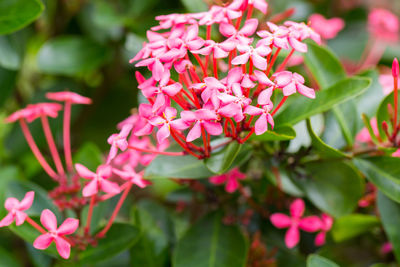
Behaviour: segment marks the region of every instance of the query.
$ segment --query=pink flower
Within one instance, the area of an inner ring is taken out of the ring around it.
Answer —
[[[288,248],[292,248],[297,245],[300,239],[300,234],[299,229],[309,232],[313,232],[318,231],[321,227],[321,221],[319,217],[315,216],[310,216],[303,218],[302,217],[305,210],[305,205],[303,199],[295,199],[290,206],[290,217],[284,214],[280,213],[275,213],[270,216],[271,223],[278,228],[289,228],[285,236],[285,243]]]
[[[85,197],[89,197],[97,194],[100,190],[107,193],[112,194],[117,194],[121,191],[117,183],[111,182],[107,180],[112,174],[112,168],[107,165],[100,165],[97,169],[96,173],[91,171],[84,166],[80,164],[75,164],[75,168],[80,177],[91,180],[83,189],[82,194]]]
[[[23,199],[19,201],[15,198],[12,197],[7,199],[5,202],[5,207],[8,212],[8,213],[0,222],[0,227],[8,226],[15,220],[17,226],[18,226],[24,223],[25,219],[27,218],[27,214],[24,211],[30,208],[33,202],[34,198],[34,192],[32,191],[28,191],[30,192],[27,192]]]
[[[388,254],[392,252],[393,251],[393,247],[391,243],[389,242],[385,242],[381,247],[381,253],[384,254]]]
[[[269,47],[261,46],[254,48],[252,46],[244,45],[238,45],[237,48],[241,54],[233,59],[232,62],[233,65],[238,65],[245,64],[251,59],[255,67],[261,70],[266,70],[267,68],[267,61],[265,57],[266,56],[271,53],[271,49]]]
[[[182,120],[189,125],[194,122],[194,125],[187,135],[186,141],[191,142],[195,140],[201,136],[202,127],[211,135],[220,135],[223,130],[221,124],[215,121],[218,119],[218,115],[214,112],[210,110],[206,109],[199,109],[194,112],[190,111],[182,111],[181,114]],[[185,127],[188,128],[189,126]]]
[[[248,4],[253,6],[264,14],[266,14],[267,13],[268,5],[265,0],[248,0]]]
[[[225,93],[223,93],[218,95],[219,99],[227,106],[225,106],[219,109],[218,113],[226,117],[230,117],[233,116],[236,122],[240,122],[244,119],[243,110],[245,108],[251,103],[251,99],[246,97],[243,93],[240,84],[236,83],[232,85],[232,89],[233,95]]]
[[[26,108],[28,116],[26,118],[28,122],[31,122],[40,117],[44,116],[48,116],[54,118],[58,117],[58,112],[62,109],[62,105],[55,103],[39,103],[35,104],[29,104]]]
[[[226,37],[230,38],[224,42],[232,42],[235,44],[248,45],[252,42],[252,38],[247,38],[252,35],[253,35],[257,28],[258,24],[258,20],[256,19],[250,19],[245,21],[245,23],[243,27],[239,30],[236,29],[232,24],[228,23],[221,23],[219,27],[219,32]]]
[[[239,184],[238,180],[242,180],[246,178],[246,175],[240,171],[237,167],[233,169],[224,174],[215,176],[209,178],[210,183],[217,185],[220,185],[225,183],[225,191],[229,193],[233,193],[234,192],[239,188]]]
[[[196,54],[200,54],[206,56],[211,54],[212,53],[214,58],[226,58],[229,54],[229,52],[235,49],[235,44],[231,42],[227,42],[217,43],[215,41],[211,40],[207,40],[204,47],[200,49],[191,51],[192,53]]]
[[[261,107],[263,108],[258,108],[253,106],[249,106],[245,109],[244,113],[254,116],[258,115],[262,115],[256,120],[254,127],[255,126],[254,130],[256,135],[260,135],[264,133],[268,130],[268,124],[270,124],[273,129],[274,125],[274,121],[272,116],[269,112],[271,111],[272,107],[272,103],[269,105],[265,105]]]
[[[46,97],[51,100],[63,102],[69,102],[73,104],[91,104],[92,102],[92,100],[91,99],[80,95],[76,93],[67,91],[62,91],[64,92],[50,92],[46,94]]]
[[[122,169],[124,169],[122,171],[117,169],[113,169],[113,172],[119,176],[123,179],[129,181],[133,184],[135,184],[139,187],[141,188],[145,188],[146,186],[151,184],[151,182],[144,179],[143,178],[143,172],[139,173],[136,173],[134,169],[131,165],[124,165]]]
[[[265,30],[257,32],[257,36],[258,35],[263,39],[257,44],[260,45],[268,46],[272,44],[275,47],[288,50],[289,49],[289,45],[287,37],[289,33],[289,29],[287,27],[283,26],[278,26],[273,23],[269,22],[267,22],[268,27],[270,28],[271,32]]]
[[[290,46],[296,51],[303,53],[307,52],[307,44],[301,42],[304,40],[310,38],[316,42],[317,44],[321,44],[321,38],[319,34],[317,33],[307,25],[304,22],[300,23],[289,21],[287,21],[283,24],[288,27],[289,30],[288,39]]]
[[[187,128],[187,126],[181,119],[175,120],[173,119],[176,117],[177,113],[176,109],[175,109],[171,107],[167,107],[164,112],[163,116],[158,116],[153,118],[148,122],[154,126],[158,126],[159,128],[158,132],[157,133],[157,140],[160,144],[161,143],[167,138],[170,136],[171,129],[182,130]]]
[[[18,120],[22,119],[26,119],[31,116],[32,111],[30,109],[24,108],[25,109],[21,109],[13,113],[5,119],[5,122],[10,123],[12,123]]]
[[[201,96],[202,100],[206,103],[211,102],[215,108],[219,107],[220,101],[218,97],[219,91],[222,90],[227,90],[227,87],[217,79],[213,77],[208,77],[204,78],[204,83],[199,83],[191,85],[193,89],[200,90],[202,91]]]
[[[393,90],[394,86],[394,80],[392,75],[390,74],[381,74],[379,77],[379,82],[381,85],[383,89],[383,93],[386,95],[390,94]],[[398,88],[400,88],[400,80],[398,80]]]
[[[319,232],[316,236],[315,241],[315,245],[317,246],[321,246],[325,244],[326,237],[326,233],[329,232],[332,227],[333,223],[333,218],[326,214],[322,214],[321,219],[321,232]]]
[[[111,147],[107,160],[107,165],[113,159],[114,159],[117,154],[119,148],[122,152],[126,150],[128,146],[128,143],[126,139],[130,133],[133,127],[133,125],[131,124],[127,124],[122,127],[121,133],[117,134],[113,134],[109,137],[107,141],[111,146]]]
[[[33,245],[36,249],[43,250],[49,247],[52,242],[54,241],[56,245],[56,248],[61,257],[65,259],[68,259],[70,255],[71,245],[65,238],[64,235],[69,235],[75,232],[79,225],[79,220],[72,218],[67,218],[57,229],[57,220],[55,215],[49,210],[45,209],[42,213],[40,219],[42,224],[49,232],[41,235],[34,241]]]
[[[336,37],[338,33],[339,32],[344,28],[345,24],[343,19],[339,18],[335,18],[327,19],[321,15],[319,14],[314,14],[310,16],[309,20],[311,24],[311,26],[317,33],[321,35],[321,37],[327,40],[328,39],[332,39]]]
[[[372,142],[372,140],[368,130],[365,126],[360,132],[356,135],[355,140],[361,143],[368,143]],[[372,118],[370,121],[370,124],[372,129],[375,136],[379,136],[379,132],[376,118]]]
[[[283,94],[284,96],[288,96],[293,94],[297,91],[301,94],[309,98],[315,99],[315,90],[304,85],[305,80],[304,79],[300,74],[294,73],[288,71],[284,71],[276,73],[272,76],[275,78],[276,86],[283,89]]]
[[[392,154],[391,156],[394,157],[400,157],[400,148],[398,149],[393,153]]]
[[[390,42],[396,42],[398,39],[398,35],[400,26],[398,17],[388,10],[379,8],[375,8],[371,10],[368,16],[368,28],[371,33],[376,39],[385,41]]]

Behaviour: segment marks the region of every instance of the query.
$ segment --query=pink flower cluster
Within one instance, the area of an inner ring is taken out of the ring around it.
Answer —
[[[315,98],[314,90],[306,86],[304,78],[299,74],[286,71],[285,67],[295,51],[302,53],[307,52],[307,46],[303,41],[309,38],[320,44],[320,35],[304,23],[287,21],[281,26],[267,21],[269,29],[257,31],[259,24],[257,19],[251,18],[254,8],[265,14],[267,10],[267,3],[263,0],[235,0],[227,6],[211,6],[209,11],[191,14],[172,14],[155,17],[160,23],[147,32],[147,40],[140,51],[130,62],[137,62],[135,67],[146,67],[152,74],[147,79],[137,71],[138,87],[148,102],[140,104],[135,127],[123,129],[120,134],[110,137],[109,142],[112,146],[109,159],[115,158],[117,149],[124,151],[127,147],[126,138],[131,130],[135,136],[148,136],[155,130],[158,143],[161,144],[171,136],[184,149],[185,153],[201,158],[208,157],[213,149],[210,145],[210,137],[223,135],[241,143],[245,142],[252,134],[261,135],[274,126],[273,116],[291,94],[299,93],[310,98]],[[283,97],[275,109],[271,97],[277,91],[282,91]],[[275,66],[278,56],[282,50],[287,50],[288,54],[279,66]],[[199,146],[192,143],[202,137],[203,145]],[[201,27],[205,28],[206,36],[200,35]],[[214,34],[211,29],[219,29]]]
[[[285,238],[285,243],[288,248],[293,248],[299,243],[300,239],[300,230],[308,232],[315,232],[320,231],[317,235],[315,239],[315,245],[320,246],[324,244],[326,238],[326,234],[331,228],[333,224],[333,218],[326,214],[322,214],[321,218],[317,216],[313,216],[303,217],[305,209],[305,202],[301,199],[296,199],[291,203],[290,208],[290,216],[280,213],[275,213],[270,216],[271,223],[278,228],[289,228],[286,233]]]

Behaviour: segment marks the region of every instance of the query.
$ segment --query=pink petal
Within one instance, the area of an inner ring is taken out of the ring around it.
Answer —
[[[47,233],[42,235],[41,235],[37,238],[35,240],[33,244],[33,245],[36,249],[43,250],[49,247],[52,241],[54,240],[51,234]]]
[[[98,184],[97,180],[92,180],[84,187],[82,191],[82,195],[85,197],[89,197],[93,195],[97,194],[98,190]]]
[[[76,163],[78,164],[75,164],[75,168],[80,177],[87,179],[92,179],[96,174],[88,169],[84,166],[80,164]]]
[[[221,124],[216,122],[210,122],[206,121],[202,123],[206,131],[211,135],[218,135],[222,134],[223,130]]]
[[[69,235],[74,233],[79,226],[79,220],[77,219],[71,218],[67,218],[60,226],[57,230],[57,234],[62,235]]]
[[[299,41],[295,38],[289,38],[289,42],[293,49],[294,49],[299,52],[304,53],[306,53],[308,49],[307,50],[307,45]]]
[[[163,91],[170,96],[174,96],[182,89],[182,85],[179,83],[174,83],[174,84],[167,86],[163,87]]]
[[[209,178],[210,183],[217,185],[223,184],[227,180],[227,176],[225,175],[217,175],[219,176],[214,176]]]
[[[112,194],[116,194],[120,193],[120,188],[118,184],[116,183],[105,180],[101,180],[100,182],[100,186],[101,190],[107,193]]]
[[[258,108],[250,105],[246,107],[244,111],[245,114],[253,115],[253,116],[262,114],[263,112],[263,110],[259,108]]]
[[[165,113],[165,117],[169,120],[171,120],[176,117],[177,113],[177,110],[176,109],[171,107],[167,107],[164,112]]]
[[[255,67],[262,70],[266,70],[267,68],[267,60],[256,53],[254,53],[251,58],[252,58],[253,63]]]
[[[156,81],[160,81],[164,72],[164,67],[160,61],[156,59],[153,65],[152,70],[153,76]]]
[[[41,215],[40,220],[43,226],[48,230],[54,232],[57,230],[57,221],[56,217],[53,212],[52,212],[48,209],[46,209],[42,211]]]
[[[271,101],[271,97],[273,92],[271,88],[270,88],[263,90],[260,94],[258,98],[258,104],[262,105],[266,105],[270,103]]]
[[[165,140],[170,136],[170,128],[168,124],[164,124],[157,132],[157,137],[158,143],[162,143]]]
[[[67,259],[70,257],[71,246],[69,242],[60,237],[57,237],[55,238],[56,248],[58,252],[62,258]]]
[[[305,208],[305,204],[303,200],[299,198],[297,198],[291,203],[290,208],[290,212],[291,216],[295,218],[299,218],[303,215]]]
[[[276,227],[282,229],[280,228],[285,228],[289,227],[292,223],[291,218],[288,216],[284,214],[280,213],[275,213],[270,216],[271,223]]]
[[[258,19],[249,19],[248,21],[247,19],[244,25],[240,30],[239,33],[240,33],[246,36],[250,36],[253,35],[256,30],[258,26]]]
[[[5,202],[5,208],[9,211],[14,210],[12,209],[18,208],[20,204],[18,200],[16,198],[10,197],[11,198],[7,198]]]
[[[299,224],[299,228],[305,231],[310,232],[314,232],[320,230],[322,226],[322,223],[319,217],[317,216],[308,216],[310,217],[306,217],[300,220]]]
[[[254,75],[259,82],[260,84],[265,85],[271,86],[275,84],[267,77],[265,73],[257,70],[254,70]]]
[[[187,142],[191,142],[196,139],[200,137],[201,135],[201,124],[200,122],[196,122],[192,129],[189,132],[186,139]]]
[[[236,32],[236,28],[232,25],[228,23],[221,23],[219,27],[219,30],[222,35],[226,37],[229,37],[235,34]]]
[[[286,233],[285,237],[285,241],[286,245],[288,248],[292,248],[296,246],[300,240],[300,234],[298,228],[295,226],[291,226]]]
[[[257,120],[255,123],[255,133],[256,135],[260,135],[264,133],[268,130],[268,126],[267,119],[265,114],[262,114]]]
[[[225,188],[226,192],[231,193],[235,192],[237,190],[239,186],[239,182],[234,178],[230,177],[227,182]]]
[[[14,220],[14,216],[11,212],[7,214],[0,222],[0,227],[2,227],[9,226]]]
[[[283,94],[284,96],[288,96],[293,94],[296,93],[296,86],[293,81],[292,83],[290,83],[286,86],[283,88]]]
[[[236,57],[232,60],[232,64],[235,65],[246,64],[248,62],[250,55],[249,53],[245,53]]]
[[[19,211],[16,211],[15,214],[16,225],[18,226],[22,225],[25,221],[27,217],[27,214],[23,212]]]
[[[325,244],[326,234],[327,233],[323,231],[321,232],[316,235],[315,242],[314,242],[316,246],[321,246]]]
[[[297,89],[299,93],[309,98],[314,99],[315,99],[315,93],[314,89],[313,89],[301,84],[297,84]]]

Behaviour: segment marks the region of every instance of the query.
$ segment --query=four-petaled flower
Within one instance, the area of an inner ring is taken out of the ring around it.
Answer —
[[[247,45],[238,45],[237,48],[240,53],[241,51],[241,55],[238,56],[233,59],[232,62],[233,65],[240,65],[245,64],[251,59],[255,67],[261,70],[266,70],[267,68],[267,61],[265,57],[269,54],[270,54],[272,50],[268,47],[266,46],[262,46],[262,45],[255,48],[251,46]]]
[[[69,102],[73,104],[91,104],[92,102],[92,100],[90,98],[82,96],[76,93],[67,91],[62,91],[64,92],[50,92],[46,94],[46,97],[51,100],[63,102]]]
[[[64,235],[69,235],[75,232],[79,225],[79,220],[72,218],[67,218],[57,229],[57,220],[55,215],[50,210],[44,209],[41,214],[40,220],[42,224],[49,232],[41,235],[34,241],[33,246],[37,249],[43,250],[49,247],[52,242],[54,241],[56,245],[56,248],[61,257],[65,259],[68,259],[70,255],[71,246],[70,242],[65,239]]]
[[[151,182],[144,179],[143,178],[143,172],[137,173],[131,165],[127,164],[123,166],[122,170],[114,169],[113,168],[113,172],[119,176],[123,179],[128,181],[136,185],[141,188],[145,188],[146,186],[151,184]]]
[[[133,127],[133,124],[125,124],[122,128],[119,134],[113,134],[109,137],[107,141],[111,146],[109,154],[107,160],[107,164],[109,164],[112,159],[114,159],[117,154],[119,148],[122,152],[126,150],[128,146],[128,142],[126,139],[130,133]]]
[[[186,141],[191,142],[195,140],[201,136],[202,130],[203,127],[210,135],[220,135],[223,131],[220,123],[216,122],[218,118],[217,114],[211,110],[205,109],[199,109],[194,112],[190,111],[183,111],[181,114],[182,120],[188,125],[184,128],[189,128],[191,123],[194,123],[194,125],[187,135]]]
[[[239,180],[242,180],[246,178],[246,176],[244,173],[240,172],[239,168],[236,167],[224,174],[220,175],[214,176],[209,179],[210,183],[217,185],[220,185],[225,183],[225,191],[229,193],[232,193],[236,191],[239,187]]]
[[[293,94],[297,92],[296,91],[305,96],[314,99],[315,97],[315,90],[304,85],[305,80],[304,79],[300,74],[294,73],[287,71],[283,71],[281,72],[276,73],[272,76],[275,78],[276,86],[283,89],[283,94],[284,96],[288,96]]]
[[[171,133],[171,128],[174,129],[179,130],[186,129],[187,127],[185,123],[180,119],[174,120],[177,114],[177,110],[171,107],[167,107],[164,112],[162,116],[157,116],[151,119],[149,122],[151,125],[160,127],[157,133],[157,139],[159,143],[162,143],[165,139],[169,137]]]
[[[19,201],[15,198],[11,197],[6,200],[4,205],[8,213],[0,222],[0,227],[8,226],[9,225],[15,220],[17,226],[18,226],[24,223],[26,218],[27,218],[27,214],[24,211],[30,208],[33,202],[34,198],[34,192],[32,191],[28,191],[30,192],[27,192],[23,199]]]

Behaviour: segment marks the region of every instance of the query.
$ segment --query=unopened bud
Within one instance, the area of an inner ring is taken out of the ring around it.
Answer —
[[[393,61],[392,68],[392,73],[393,77],[398,77],[399,75],[399,63],[396,57]]]
[[[135,74],[136,79],[138,83],[139,84],[143,83],[146,79],[144,77],[139,71],[136,71]]]
[[[388,131],[388,125],[386,121],[383,121],[382,124],[382,128],[385,132]]]

